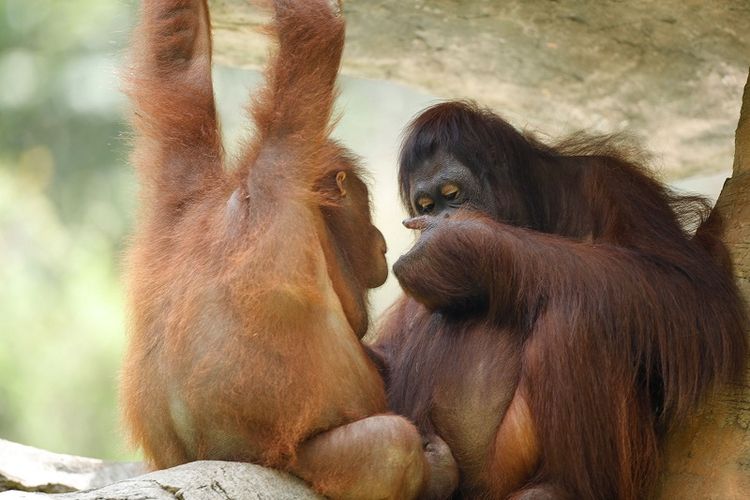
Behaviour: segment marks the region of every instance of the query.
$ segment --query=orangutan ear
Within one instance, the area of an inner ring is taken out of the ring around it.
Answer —
[[[342,198],[347,196],[346,183],[346,178],[347,176],[345,171],[339,171],[336,175],[336,182],[340,192]]]

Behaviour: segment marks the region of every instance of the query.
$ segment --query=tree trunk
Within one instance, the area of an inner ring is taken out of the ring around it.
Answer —
[[[663,486],[660,498],[665,500],[683,498],[717,499],[746,498],[750,495],[750,369],[746,372],[744,384],[735,391],[728,389],[717,393],[687,425],[675,432],[668,441]],[[731,251],[738,283],[746,301],[750,304],[750,73],[745,87],[739,122],[736,132],[733,174],[726,182],[715,207],[725,217],[726,229],[725,240]]]

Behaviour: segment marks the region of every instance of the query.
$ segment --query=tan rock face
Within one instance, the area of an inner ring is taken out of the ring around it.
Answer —
[[[546,0],[474,0],[462,2],[443,0],[346,0],[343,8],[349,22],[344,74],[400,81],[445,98],[472,98],[491,106],[517,126],[541,131],[553,137],[579,130],[601,133],[624,132],[640,137],[668,179],[727,170],[732,163],[732,138],[750,56],[750,4],[745,0],[702,1],[666,0],[662,1],[636,0],[626,2],[587,0],[550,1]],[[233,66],[259,67],[266,55],[265,39],[255,31],[264,17],[245,0],[212,0],[217,60]]]

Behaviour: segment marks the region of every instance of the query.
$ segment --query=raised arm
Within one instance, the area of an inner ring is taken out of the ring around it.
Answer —
[[[271,27],[278,35],[278,47],[268,64],[267,79],[264,87],[256,97],[251,111],[263,137],[302,134],[308,139],[326,139],[335,94],[334,89],[344,44],[345,23],[335,0],[310,0],[303,2],[287,0],[274,0],[274,22]]]
[[[250,109],[255,123],[256,133],[248,159],[256,171],[271,171],[307,188],[321,176],[319,169],[313,167],[317,165],[329,165],[338,161],[335,157],[336,148],[321,147],[329,141],[332,111],[336,93],[336,80],[344,45],[345,25],[337,0],[308,0],[303,2],[290,0],[273,0],[273,22],[269,28],[276,36],[278,44],[267,65],[265,85],[254,96]],[[320,158],[323,153],[334,155],[330,158]]]
[[[199,191],[207,178],[214,178],[221,173],[222,148],[215,108],[211,76],[211,43],[209,15],[206,0],[143,0],[141,7],[140,22],[133,36],[128,68],[124,77],[124,88],[131,100],[133,109],[132,120],[136,132],[133,159],[147,197],[170,208],[177,208],[195,192]]]

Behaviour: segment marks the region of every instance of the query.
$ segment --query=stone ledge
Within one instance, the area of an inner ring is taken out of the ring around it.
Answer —
[[[169,469],[145,474],[145,467],[139,463],[118,463],[54,453],[6,441],[0,439],[0,491],[0,500],[16,500],[48,498],[53,493],[55,499],[68,500],[143,500],[150,499],[215,500],[237,499],[258,500],[264,499],[293,500],[322,500],[321,496],[312,491],[303,481],[289,474],[248,463],[209,461],[193,462]]]

